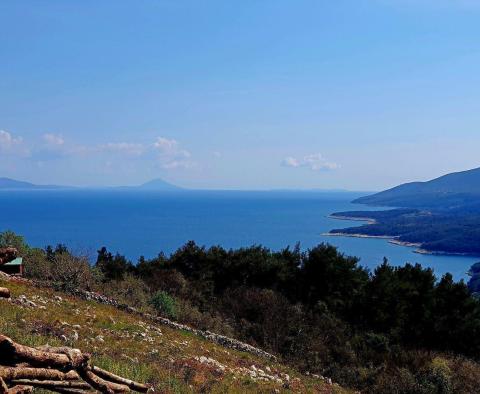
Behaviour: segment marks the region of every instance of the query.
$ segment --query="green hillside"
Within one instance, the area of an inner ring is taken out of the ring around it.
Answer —
[[[36,346],[47,344],[54,346],[71,346],[92,354],[96,365],[131,379],[153,384],[157,393],[191,393],[196,392],[227,393],[317,392],[322,393],[349,393],[336,385],[331,385],[317,377],[304,375],[284,365],[247,353],[225,348],[187,332],[172,329],[119,310],[115,307],[84,300],[45,288],[34,287],[25,282],[12,281],[0,278],[0,287],[8,287],[12,292],[12,300],[0,300],[0,332],[25,345]]]

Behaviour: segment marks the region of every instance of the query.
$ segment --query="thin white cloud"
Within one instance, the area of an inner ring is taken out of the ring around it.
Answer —
[[[163,153],[169,153],[177,150],[178,148],[178,142],[174,139],[170,139],[163,137],[158,137],[154,144],[153,143],[154,148]]]
[[[340,165],[334,162],[330,161],[323,157],[320,153],[313,154],[307,155],[300,159],[295,158],[290,156],[285,158],[282,162],[282,166],[297,168],[301,167],[305,167],[309,168],[314,171],[329,171],[339,169]]]
[[[157,163],[162,169],[177,169],[182,168],[186,169],[194,167],[195,163],[191,159],[191,153],[187,150],[181,148],[177,140],[160,136],[152,143],[148,144],[133,142],[109,142],[104,144],[88,146],[89,145],[73,145],[65,149],[67,155],[85,155],[108,154],[117,156],[119,155],[134,158],[142,158],[146,160],[150,159]]]
[[[65,142],[62,136],[51,133],[46,133],[42,137],[46,145],[52,147],[58,147],[63,146]]]
[[[146,151],[146,147],[140,143],[135,143],[119,142],[115,143],[111,142],[106,144],[99,147],[99,151],[100,150],[104,151],[121,153],[131,156],[140,156]]]
[[[6,152],[10,151],[19,146],[23,143],[23,141],[22,137],[16,137],[14,136],[10,133],[4,130],[0,130],[0,150],[4,152]]]
[[[162,163],[161,164],[161,168],[166,169],[180,169],[178,168],[189,169],[195,167],[195,163],[190,161],[182,160],[172,160],[174,161],[169,161]]]
[[[163,137],[158,137],[154,143],[153,147],[157,155],[161,167],[165,169],[175,169],[182,168],[186,169],[191,168],[195,166],[194,162],[190,160],[192,154],[188,151],[179,147],[179,143],[174,139],[170,139]]]
[[[7,155],[21,155],[30,159],[34,163],[43,163],[54,160],[66,160],[81,157],[92,159],[103,159],[112,166],[120,160],[124,162],[128,159],[141,160],[154,166],[169,170],[194,168],[196,164],[191,158],[191,152],[181,147],[178,141],[161,136],[156,138],[152,143],[128,142],[123,141],[117,142],[109,142],[101,144],[80,144],[69,142],[61,134],[47,133],[42,135],[40,141],[26,141],[4,130],[0,130],[0,153]]]
[[[62,135],[58,134],[50,133],[44,133],[41,138],[43,143],[31,145],[31,160],[32,160],[38,163],[42,163],[46,161],[54,160],[62,158],[68,156],[68,147]]]
[[[146,152],[147,148],[146,146],[140,143],[120,142],[110,142],[103,144],[91,145],[87,145],[71,143],[67,143],[63,136],[50,133],[46,133],[42,137],[44,144],[34,151],[38,155],[51,155],[53,157],[63,157],[84,156],[109,153],[130,156],[140,156]]]
[[[304,157],[304,163],[305,165],[313,170],[334,170],[339,168],[339,164],[329,161],[323,157],[320,153],[315,154],[309,155]]]
[[[288,167],[299,167],[300,165],[299,161],[296,158],[292,157],[287,157],[282,161],[282,165]]]

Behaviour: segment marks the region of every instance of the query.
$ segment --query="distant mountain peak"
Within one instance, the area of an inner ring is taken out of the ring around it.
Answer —
[[[166,181],[160,178],[156,178],[147,182],[142,184],[143,185],[137,186],[141,189],[148,190],[169,191],[182,190],[184,189],[180,187]]]

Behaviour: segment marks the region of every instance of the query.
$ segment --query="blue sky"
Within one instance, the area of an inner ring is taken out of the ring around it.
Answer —
[[[0,4],[0,175],[37,182],[82,185],[136,184],[159,177],[186,187],[253,189],[284,188],[338,188],[369,190],[386,188],[405,181],[428,179],[447,172],[479,166],[480,126],[480,0],[334,0],[263,0],[223,1],[140,0],[132,1],[3,0]]]

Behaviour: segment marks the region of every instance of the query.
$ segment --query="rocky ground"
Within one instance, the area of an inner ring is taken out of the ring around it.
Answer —
[[[242,351],[222,346],[217,339],[211,340],[195,330],[179,329],[152,319],[92,300],[88,300],[55,292],[51,289],[34,287],[25,282],[11,280],[3,276],[0,280],[0,286],[11,288],[12,298],[0,300],[0,332],[25,345],[36,346],[47,344],[54,346],[70,346],[91,353],[96,365],[123,376],[134,380],[153,384],[157,393],[173,393],[205,392],[212,393],[276,393],[287,392],[330,393],[348,393],[325,377],[309,374],[301,374],[269,356]]]

